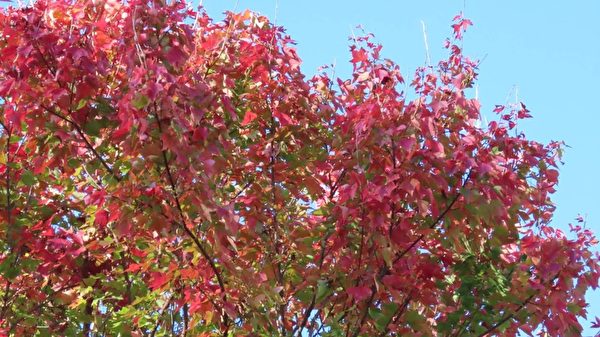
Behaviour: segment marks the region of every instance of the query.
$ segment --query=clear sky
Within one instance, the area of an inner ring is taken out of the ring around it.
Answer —
[[[442,47],[443,40],[451,33],[450,23],[454,15],[461,11],[475,23],[465,35],[464,49],[467,55],[484,60],[480,67],[479,90],[483,115],[493,118],[492,105],[515,101],[515,89],[534,117],[519,126],[532,139],[541,141],[562,140],[568,145],[564,158],[565,164],[560,170],[560,184],[554,198],[557,208],[553,225],[566,229],[580,212],[587,220],[587,225],[600,235],[600,177],[600,110],[599,106],[600,94],[600,0],[551,1],[531,0],[476,1],[472,0],[432,0],[412,1],[374,0],[368,1],[348,0],[342,1],[238,0],[237,10],[250,9],[260,12],[287,28],[288,33],[298,42],[297,51],[303,62],[303,71],[311,76],[319,66],[337,61],[337,74],[344,77],[350,70],[348,44],[351,28],[360,24],[367,31],[375,34],[377,41],[383,44],[383,56],[394,60],[400,65],[406,78],[411,78],[415,67],[425,64],[425,55],[421,19],[426,23],[432,62],[446,55]],[[203,5],[214,18],[221,18],[220,12],[236,8],[236,0],[204,0]],[[588,313],[589,321],[600,314],[600,291],[588,295],[591,306]],[[589,322],[584,322],[584,336],[594,335]]]

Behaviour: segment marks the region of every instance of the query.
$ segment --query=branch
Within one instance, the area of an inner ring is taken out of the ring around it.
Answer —
[[[42,104],[41,107],[48,112],[53,115],[66,122],[72,126],[85,143],[86,146],[101,163],[104,168],[118,181],[121,181],[121,177],[115,173],[113,169],[108,164],[101,156],[87,138],[81,127],[77,123],[70,119]]]
[[[270,116],[270,125],[269,129],[270,143],[270,174],[272,197],[272,212],[273,236],[275,255],[281,255],[280,248],[279,225],[277,217],[276,175],[275,166],[278,153],[275,148],[275,136],[277,129],[277,124],[273,113],[272,102],[272,91],[267,91],[267,96],[265,99],[266,106]],[[284,277],[283,277],[281,260],[275,257],[277,261],[274,267],[274,271],[277,277],[277,285],[282,289],[279,293],[283,300],[285,296]],[[269,81],[273,81],[272,67],[271,65],[273,48],[276,44],[275,40],[277,36],[277,32],[275,29],[272,38],[268,47],[268,57],[267,62]],[[286,304],[280,304],[278,307],[278,313],[281,321],[280,334],[286,336]]]
[[[179,198],[175,183],[167,156],[166,150],[161,150],[167,176],[172,192],[181,221],[180,226],[184,231],[193,241],[203,257],[208,262],[210,267],[215,275],[220,289],[223,294],[223,299],[225,302],[227,298],[225,285],[220,271],[217,267],[215,263],[201,243],[197,236],[188,228]],[[153,106],[154,108],[154,117],[156,118],[159,132],[162,136],[163,133],[162,124],[158,115],[156,103],[154,102]],[[224,309],[220,308],[222,312],[224,323],[226,327],[223,336],[227,335],[229,324],[229,317]],[[162,147],[162,139],[161,142],[161,149]]]
[[[306,325],[309,319],[310,314],[316,305],[317,287],[313,287],[313,295],[311,301],[308,308],[304,311],[304,317],[300,325],[295,327],[292,333],[293,336],[297,330],[300,337],[302,334],[302,332]],[[330,231],[322,238],[321,243],[320,255],[319,266],[319,270],[321,272],[325,257],[326,243],[329,237],[332,235],[333,231]]]
[[[377,290],[374,283],[371,287],[371,295],[367,302],[359,324],[353,334],[353,337],[357,337],[360,332],[368,314],[368,310],[372,303],[375,297],[376,291]],[[429,229],[434,229],[444,218],[458,200],[462,194],[461,190],[459,189],[455,196],[440,215],[430,224]],[[423,239],[425,235],[421,234],[417,239],[413,241],[410,245],[399,254],[395,258],[392,263],[392,266],[408,253],[411,249],[419,243]],[[389,274],[390,270],[385,264],[381,269],[379,273],[378,278],[380,280],[385,276]],[[470,178],[472,171],[469,171],[462,184],[461,189],[466,185]]]
[[[83,336],[87,337],[91,337],[91,330],[92,324],[91,320],[92,318],[93,308],[92,303],[93,305],[93,300],[92,296],[89,296],[86,300],[85,310],[85,314],[90,317],[90,321],[86,321],[84,324],[83,329]]]
[[[447,336],[449,337],[456,337],[460,336],[465,328],[471,324],[475,317],[475,313],[473,311],[468,318],[469,319],[466,319],[459,325],[458,330],[454,333],[450,335]],[[481,306],[480,304],[479,310],[481,310]]]
[[[441,214],[434,220],[428,228],[431,229],[435,228],[444,218],[458,200],[462,194],[460,190],[458,192]],[[393,261],[392,265],[399,261],[403,257],[416,245],[424,238],[425,234],[421,234],[417,239],[412,242],[409,246],[398,255],[396,257]],[[461,188],[465,186],[466,182],[469,180],[471,172],[469,172],[462,185]]]
[[[69,124],[73,126],[73,127],[83,140],[85,142],[86,146],[102,164],[106,169],[117,181],[121,181],[121,177],[115,174],[113,170],[107,163],[100,155],[87,138],[81,127],[77,123],[70,119],[54,111],[45,105],[41,104],[42,108],[47,111],[51,114],[56,116]],[[72,99],[73,92],[70,88],[66,88],[64,84],[59,81],[58,76],[57,78],[58,73],[55,69],[55,67],[51,65],[38,45],[34,39],[33,45],[46,67],[54,77],[59,87],[67,90],[70,94]]]
[[[183,310],[183,325],[181,335],[182,337],[186,337],[188,329],[189,321],[189,305],[186,303],[185,303],[182,310]]]
[[[513,312],[507,315],[495,324],[482,333],[477,336],[479,337],[483,337],[497,329],[500,326],[509,320],[513,318],[531,302],[535,297],[535,296],[539,294],[539,289],[525,299]],[[550,280],[550,284],[559,277],[560,271]]]
[[[409,304],[412,299],[412,295],[408,295],[401,305],[396,311],[393,316],[386,324],[382,332],[379,336],[382,337],[386,336],[389,330],[389,326],[391,323],[395,323],[401,317],[408,307]]]
[[[29,312],[31,313],[36,312],[47,304],[47,302],[51,300],[55,295],[63,291],[72,289],[78,286],[76,285],[68,285],[60,288],[56,290],[54,290],[49,294],[47,294],[46,298],[38,303],[37,305],[33,306],[33,307]],[[9,335],[12,336],[12,334],[15,329],[18,325],[18,324],[29,317],[31,317],[27,315],[23,315],[18,319],[11,323],[11,325],[9,331]]]
[[[3,127],[7,136],[6,153],[7,158],[6,169],[6,176],[5,181],[6,187],[6,203],[7,223],[7,228],[10,229],[12,228],[12,210],[10,190],[10,167],[11,169],[10,160],[10,139],[12,135],[11,129],[7,128],[3,122],[1,127]],[[7,279],[4,291],[2,308],[0,312],[0,318],[4,318],[6,311],[8,308],[9,293],[12,282],[10,279]],[[9,254],[13,254],[13,246],[11,245]],[[12,238],[6,238],[10,241],[12,241]]]
[[[251,186],[253,182],[251,181],[249,181],[236,193],[230,201],[231,202],[235,201],[247,188]]]
[[[345,168],[344,167],[341,173],[331,189],[329,197],[331,199],[333,198],[339,187],[340,182],[342,181],[344,177],[347,172],[347,169]]]
[[[376,288],[374,284],[372,287],[371,285],[371,294],[366,304],[359,323],[354,331],[352,335],[352,337],[357,337],[360,333],[361,329],[365,322],[368,314],[368,310],[374,299],[376,294]],[[347,332],[346,337],[349,336]]]
[[[507,321],[511,319],[518,313],[535,297],[536,293],[535,293],[531,295],[525,300],[525,301],[521,303],[517,309],[511,313],[507,315],[495,324],[489,328],[484,332],[478,335],[478,337],[482,337],[493,331]]]
[[[12,136],[12,129],[7,128],[2,122],[2,126],[7,136],[6,153],[7,158],[6,167],[5,177],[6,191],[6,210],[7,214],[8,228],[11,228],[12,218],[11,220],[12,212],[12,205],[10,191],[11,187],[10,186],[10,178],[11,168],[10,161],[11,163],[10,156],[10,139]]]
[[[160,310],[158,314],[157,320],[153,329],[150,335],[150,337],[154,337],[157,331],[161,321],[164,312],[174,298],[174,294],[172,294],[169,298],[163,305]]]

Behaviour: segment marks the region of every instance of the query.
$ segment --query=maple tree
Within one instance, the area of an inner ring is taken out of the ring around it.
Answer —
[[[551,336],[578,336],[583,330],[577,318],[586,316],[585,291],[598,286],[598,255],[589,250],[597,241],[579,220],[569,236],[550,226],[554,207],[550,199],[557,182],[561,143],[542,144],[528,139],[514,128],[519,119],[531,117],[525,105],[495,107],[499,119],[481,127],[479,102],[466,93],[477,78],[477,63],[464,56],[458,42],[471,22],[459,15],[454,20],[454,37],[445,42],[450,56],[437,65],[418,69],[407,87],[397,64],[380,56],[381,47],[368,36],[355,38],[351,47],[352,76],[348,80],[332,78],[324,71],[309,79],[302,72],[292,39],[264,17],[251,12],[227,13],[224,21],[214,22],[203,10],[193,11],[181,1],[59,1],[36,1],[32,6],[0,10],[0,201],[0,334],[24,336],[509,336],[541,330]]]

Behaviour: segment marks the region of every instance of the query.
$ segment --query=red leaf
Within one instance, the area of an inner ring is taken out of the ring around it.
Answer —
[[[527,118],[531,118],[532,116],[528,113],[530,112],[523,103],[519,103],[521,104],[521,108],[517,113],[517,117],[521,119]]]
[[[151,273],[151,279],[149,283],[150,288],[154,290],[160,288],[169,282],[170,280],[169,276],[167,274],[159,272],[155,272]]]
[[[463,18],[462,13],[458,14],[460,15],[455,16],[453,21],[457,22],[456,23],[452,25],[453,31],[454,29],[454,34],[456,39],[462,39],[462,35],[466,30],[469,26],[473,25],[472,21],[468,19]]]
[[[546,172],[546,176],[547,176],[549,181],[552,182],[557,182],[558,180],[559,173],[557,170],[553,169],[548,169]]]
[[[141,258],[143,258],[147,256],[147,252],[146,252],[135,247],[131,247],[130,250],[131,254],[134,256]]]
[[[372,293],[370,288],[365,286],[361,286],[357,287],[348,288],[346,292],[358,301],[361,301],[367,299],[371,294]]]
[[[360,62],[364,62],[368,61],[368,55],[365,49],[361,48],[359,49],[353,49],[352,52],[352,58],[351,62],[355,64]]]
[[[187,58],[187,54],[178,47],[174,46],[172,47],[171,47],[166,56],[167,61],[172,64],[178,66],[185,62],[186,58]]]
[[[254,120],[257,118],[257,114],[253,113],[252,111],[248,110],[245,115],[243,120],[241,124],[243,126],[245,126],[249,124]]]
[[[12,87],[14,83],[14,79],[13,78],[9,78],[5,80],[0,82],[0,96],[5,97]]]
[[[403,138],[398,141],[398,143],[404,150],[408,151],[412,150],[413,147],[416,142],[414,138],[410,137],[408,138]]]
[[[105,227],[108,221],[108,212],[105,210],[101,210],[97,212],[96,213],[94,223],[97,226],[101,228]]]
[[[293,120],[290,117],[290,116],[280,111],[275,111],[274,114],[275,117],[278,118],[282,126],[287,126],[293,124]]]
[[[127,272],[131,272],[134,273],[140,270],[143,267],[139,264],[130,264],[126,270]]]

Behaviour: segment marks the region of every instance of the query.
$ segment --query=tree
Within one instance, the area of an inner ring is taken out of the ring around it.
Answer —
[[[571,238],[550,225],[554,208],[550,198],[557,182],[561,143],[540,144],[515,131],[517,120],[531,117],[525,105],[495,107],[500,119],[480,127],[480,103],[467,95],[477,76],[477,63],[463,56],[458,42],[471,22],[459,15],[454,20],[454,37],[445,43],[450,56],[437,65],[418,69],[410,85],[414,99],[407,98],[398,65],[379,56],[381,48],[368,36],[355,38],[350,49],[353,74],[348,80],[330,78],[325,71],[307,80],[300,69],[300,61],[285,31],[253,12],[228,13],[223,22],[215,22],[202,11],[191,11],[182,1],[59,1],[38,1],[29,7],[0,10],[0,104],[1,116],[0,163],[2,211],[0,215],[0,324],[4,335],[33,336],[513,336],[540,328],[552,336],[578,336],[582,329],[577,317],[586,317],[585,291],[598,286],[598,256],[589,250],[597,241],[581,222],[571,227]]]

